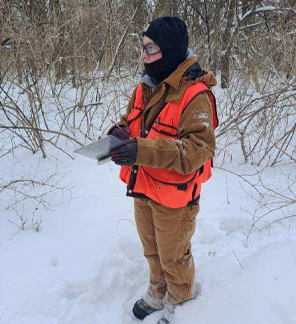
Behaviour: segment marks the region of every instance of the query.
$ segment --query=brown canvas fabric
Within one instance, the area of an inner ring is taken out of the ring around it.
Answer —
[[[212,106],[209,97],[207,93],[202,93],[193,100],[183,113],[177,133],[179,140],[175,141],[159,138],[153,139],[137,138],[138,150],[135,165],[141,165],[152,166],[156,168],[165,168],[174,170],[182,174],[188,174],[198,169],[209,159],[214,156],[215,146],[215,138],[213,126]],[[143,132],[154,117],[156,113],[163,103],[171,101],[178,102],[187,88],[194,83],[200,81],[204,82],[210,89],[218,83],[211,71],[204,71],[206,74],[196,80],[191,80],[182,74],[197,61],[195,57],[190,57],[181,64],[175,72],[171,74],[168,78],[159,84],[151,95],[150,89],[146,84],[142,83],[144,101],[145,105],[143,123]],[[127,118],[133,106],[135,98],[136,91],[134,91],[126,111],[119,122],[120,126],[128,126]]]
[[[149,199],[145,199],[135,198],[134,203],[135,217],[137,228],[149,266],[150,272],[150,284],[144,298],[147,303],[156,308],[161,308],[163,298],[167,295],[166,299],[169,304],[178,304],[187,300],[194,298],[194,292],[193,290],[195,269],[193,257],[191,251],[191,239],[194,233],[196,224],[196,216],[199,211],[199,204],[173,209],[159,204]]]
[[[195,205],[178,208],[171,208],[161,205],[150,199],[135,198],[134,206],[137,228],[150,269],[150,284],[144,297],[147,304],[156,309],[162,309],[164,301],[171,304],[178,304],[194,297],[193,285],[194,281],[194,262],[191,251],[191,241],[195,228],[195,218],[199,211],[199,205]],[[188,174],[198,169],[215,154],[215,138],[213,125],[212,105],[208,93],[201,93],[190,103],[183,113],[177,130],[178,140],[170,140],[163,138],[150,139],[137,137],[138,150],[135,164],[171,169],[183,174]],[[142,124],[142,134],[154,118],[156,113],[165,102],[178,102],[187,88],[195,82],[202,81],[210,89],[218,83],[211,71],[205,71],[204,75],[196,80],[192,80],[182,74],[192,65],[196,62],[196,57],[191,57],[184,61],[167,79],[160,83],[152,93],[150,87],[141,82],[144,105]],[[128,117],[134,105],[136,90],[135,89],[126,110],[118,124],[122,126],[128,126]],[[109,134],[113,131],[111,127]]]

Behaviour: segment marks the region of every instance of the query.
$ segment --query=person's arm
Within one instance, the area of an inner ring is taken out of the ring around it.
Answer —
[[[162,168],[171,169],[183,174],[188,174],[198,169],[209,159],[214,156],[215,146],[215,136],[213,126],[212,107],[208,93],[201,93],[185,110],[181,118],[178,130],[178,139],[167,139],[159,137],[153,139],[137,138],[138,150],[135,165],[141,165],[152,166],[156,168]]]

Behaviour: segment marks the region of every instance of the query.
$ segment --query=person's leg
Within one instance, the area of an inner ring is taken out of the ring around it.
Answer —
[[[164,206],[151,200],[147,203],[151,206],[155,231],[157,246],[160,259],[161,267],[165,275],[165,279],[167,284],[167,294],[164,300],[165,304],[178,304],[190,299],[194,299],[194,280],[195,270],[193,257],[191,251],[191,244],[190,242],[195,230],[196,221],[195,218],[199,211],[199,205],[189,206],[175,209]]]
[[[156,243],[155,230],[152,214],[152,210],[147,200],[135,198],[134,201],[134,205],[135,219],[137,227],[137,230],[143,246],[144,254],[147,259],[149,265],[150,273],[150,284],[145,295],[143,297],[144,301],[150,306],[156,309],[160,309],[163,308],[163,299],[166,293],[166,283],[164,273],[162,270],[160,261],[158,253],[158,248]]]

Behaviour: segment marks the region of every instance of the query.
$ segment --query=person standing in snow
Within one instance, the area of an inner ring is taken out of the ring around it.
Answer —
[[[163,324],[169,322],[176,306],[195,297],[194,281],[195,271],[190,242],[195,230],[195,218],[199,211],[201,184],[211,176],[211,159],[214,155],[215,141],[214,129],[217,125],[217,120],[214,96],[210,90],[217,82],[212,72],[201,69],[196,58],[188,48],[188,34],[186,24],[178,17],[160,17],[153,20],[142,34],[142,57],[144,65],[140,83],[134,91],[127,107],[126,113],[118,123],[122,129],[113,126],[108,133],[125,140],[126,144],[111,151],[112,161],[121,166],[120,179],[127,184],[127,196],[134,197],[134,207],[137,229],[150,270],[150,283],[146,292],[134,305],[133,312],[137,318],[142,319],[157,310],[165,309],[164,314],[158,323]]]

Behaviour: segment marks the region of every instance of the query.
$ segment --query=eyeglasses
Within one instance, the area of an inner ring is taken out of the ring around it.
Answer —
[[[159,53],[161,51],[159,46],[155,44],[148,44],[146,45],[142,44],[142,54],[145,50],[148,55],[153,55]]]

